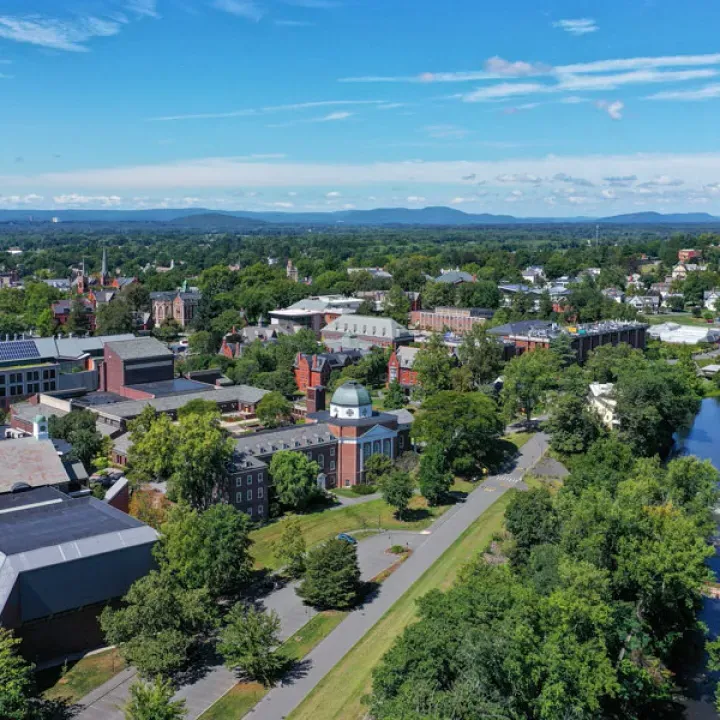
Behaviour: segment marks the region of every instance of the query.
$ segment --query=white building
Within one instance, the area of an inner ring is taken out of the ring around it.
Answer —
[[[695,345],[701,343],[715,343],[720,341],[720,329],[712,326],[704,327],[688,326],[670,322],[649,327],[648,336],[653,339],[657,339],[667,343],[676,344]]]
[[[545,279],[544,269],[540,266],[531,266],[522,271],[522,277],[525,282],[536,284],[541,284]]]
[[[720,304],[717,303],[720,298],[720,289],[715,288],[709,291],[705,291],[703,294],[703,307],[710,310],[716,311],[720,311]]]

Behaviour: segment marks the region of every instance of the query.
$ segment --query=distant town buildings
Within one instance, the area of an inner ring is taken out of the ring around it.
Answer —
[[[469,273],[460,270],[457,268],[454,270],[441,270],[441,274],[433,280],[436,282],[446,284],[459,285],[465,283],[472,283],[476,281],[475,277]]]
[[[317,333],[330,322],[343,315],[355,313],[362,304],[363,299],[338,295],[326,295],[324,296],[314,296],[302,299],[283,309],[277,309],[270,312],[271,325],[287,324],[296,329],[308,328]]]
[[[693,249],[682,249],[678,251],[678,261],[681,263],[686,263],[691,262],[702,257],[701,251]]]
[[[299,391],[304,392],[310,387],[320,386],[327,387],[332,371],[340,371],[346,367],[360,361],[365,354],[359,350],[348,350],[343,352],[331,353],[323,353],[310,355],[301,353],[297,354],[293,367],[296,384]]]
[[[540,266],[530,266],[521,273],[522,277],[525,282],[537,285],[545,281],[545,276],[544,269]]]

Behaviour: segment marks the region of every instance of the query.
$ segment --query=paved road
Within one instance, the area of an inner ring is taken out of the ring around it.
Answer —
[[[521,486],[522,474],[541,458],[547,447],[547,437],[539,432],[524,445],[514,470],[508,474],[488,478],[480,489],[470,494],[466,502],[456,506],[433,525],[427,539],[380,587],[380,591],[372,603],[352,613],[324,640],[307,657],[309,667],[306,674],[291,684],[278,686],[269,692],[246,717],[261,720],[281,720],[290,714],[322,679],[375,624],[422,574],[446,551],[465,530],[511,487]]]
[[[414,550],[409,559],[381,585],[381,590],[371,604],[353,613],[307,657],[311,664],[308,674],[293,684],[273,689],[249,716],[264,720],[279,720],[288,714],[384,613],[460,535],[463,531],[510,487],[524,488],[521,475],[541,458],[547,447],[547,437],[539,432],[524,445],[512,472],[488,478],[481,488],[471,494],[466,502],[455,506],[443,515],[427,530],[420,533],[393,531],[370,536],[359,543],[358,555],[363,579],[370,579],[391,565],[396,558],[383,552],[392,544],[407,544]],[[135,681],[135,672],[131,669],[122,672],[81,700],[82,709],[74,720],[123,720],[122,706],[128,701],[130,685]],[[221,665],[209,669],[205,676],[181,688],[175,697],[186,700],[187,720],[194,720],[238,682],[233,674]],[[264,601],[265,607],[277,611],[281,619],[281,638],[285,639],[299,630],[316,612],[300,603],[291,584],[271,593]],[[361,496],[359,502],[367,502],[373,496]]]
[[[127,702],[130,687],[135,679],[135,672],[131,669],[122,672],[84,698],[81,703],[85,708],[76,716],[76,720],[123,720],[122,706]],[[415,551],[428,537],[419,533],[385,532],[364,538],[358,545],[358,556],[362,578],[367,581],[393,564],[397,558],[384,551],[394,543],[407,545]],[[223,666],[213,666],[202,678],[181,688],[175,697],[186,700],[187,720],[194,720],[237,683],[237,677]],[[289,584],[268,595],[263,601],[264,608],[275,610],[281,618],[280,638],[284,640],[293,635],[315,615],[316,611],[303,605],[295,592],[295,584]]]

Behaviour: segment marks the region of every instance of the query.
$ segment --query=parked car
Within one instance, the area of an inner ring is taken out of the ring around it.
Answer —
[[[337,535],[337,539],[342,541],[347,542],[353,545],[357,545],[357,541],[355,538],[348,534],[344,533],[341,533]]]

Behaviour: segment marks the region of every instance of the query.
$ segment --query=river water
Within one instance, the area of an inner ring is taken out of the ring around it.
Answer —
[[[710,460],[716,469],[720,470],[720,398],[707,398],[702,401],[701,408],[691,428],[679,434],[676,443],[676,455],[694,455],[699,458]],[[716,673],[710,678],[704,671],[704,658],[696,655],[694,659],[688,658],[688,680],[686,684],[687,698],[684,703],[688,720],[717,720],[719,716],[714,707],[714,692],[718,677]],[[700,618],[709,628],[712,637],[720,636],[720,600],[705,598]],[[707,561],[716,577],[720,580],[720,554],[718,550],[720,538],[716,537],[716,554]]]

